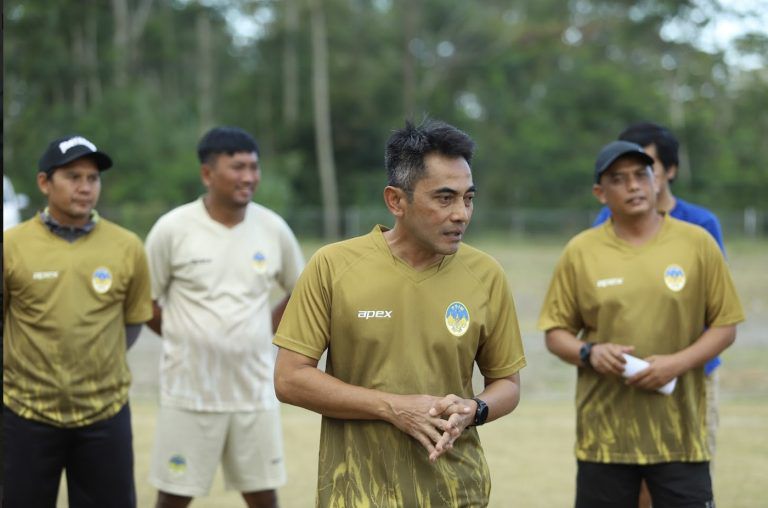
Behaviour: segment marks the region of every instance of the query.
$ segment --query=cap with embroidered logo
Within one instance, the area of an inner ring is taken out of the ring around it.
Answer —
[[[39,171],[50,174],[55,169],[70,163],[78,159],[89,156],[95,161],[97,168],[101,171],[109,169],[113,164],[112,159],[105,153],[97,149],[96,145],[84,137],[79,135],[71,135],[56,139],[50,143],[40,159],[38,165]]]

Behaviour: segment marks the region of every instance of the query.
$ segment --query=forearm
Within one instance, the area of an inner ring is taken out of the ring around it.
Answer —
[[[549,351],[557,356],[562,360],[573,365],[581,366],[579,352],[584,342],[577,338],[574,334],[567,330],[562,328],[555,328],[546,331],[545,337],[546,345]]]
[[[518,406],[520,399],[520,377],[518,372],[506,378],[490,379],[486,378],[485,390],[475,396],[488,404],[489,412],[487,422],[500,418],[512,412]]]
[[[329,417],[341,419],[377,419],[389,421],[389,415],[392,411],[390,398],[395,396],[380,391],[352,385],[344,382],[318,369],[316,365],[308,364],[297,365],[286,362],[286,357],[294,357],[297,353],[279,349],[275,372],[275,390],[280,401],[316,412]]]
[[[157,334],[157,335],[162,336],[162,307],[158,304],[157,300],[153,300],[153,316],[146,324],[149,328]]]
[[[692,369],[703,366],[707,362],[721,353],[735,341],[736,333],[736,325],[725,326],[709,328],[691,345],[673,355],[679,366],[680,374]]]

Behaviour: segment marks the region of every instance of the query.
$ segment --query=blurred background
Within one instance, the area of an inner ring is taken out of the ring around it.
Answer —
[[[682,142],[682,162],[674,193],[714,209],[723,221],[726,235],[768,236],[768,0],[542,0],[532,1],[412,0],[119,0],[83,2],[72,0],[4,1],[3,171],[31,201],[26,217],[42,202],[33,182],[37,160],[50,139],[71,132],[84,133],[116,160],[116,170],[106,173],[101,212],[143,235],[161,213],[202,193],[194,150],[201,133],[217,124],[239,125],[254,133],[260,143],[264,180],[256,199],[284,215],[299,235],[321,238],[345,237],[367,231],[371,222],[388,220],[380,196],[384,185],[383,146],[391,130],[428,115],[460,126],[478,142],[474,171],[479,190],[473,232],[572,233],[588,225],[597,207],[590,190],[592,164],[598,149],[631,122],[648,119],[670,126]]]
[[[715,478],[717,504],[728,507],[765,507],[764,476],[768,466],[768,111],[768,0],[400,0],[35,0],[4,1],[3,170],[15,187],[14,201],[25,219],[44,203],[34,183],[38,157],[51,139],[69,133],[83,133],[114,158],[117,167],[105,174],[99,212],[143,236],[161,214],[203,193],[195,150],[200,135],[215,124],[238,125],[252,132],[260,143],[263,180],[255,199],[282,214],[294,229],[308,257],[324,242],[368,232],[374,222],[392,223],[382,203],[384,143],[393,129],[428,116],[458,125],[478,142],[472,173],[479,190],[468,241],[493,254],[504,266],[514,293],[529,365],[523,371],[523,402],[513,415],[481,430],[494,482],[490,506],[569,507],[573,500],[574,370],[547,352],[535,322],[553,267],[568,237],[590,225],[599,208],[590,191],[594,156],[629,123],[648,119],[669,126],[682,142],[680,174],[673,187],[675,195],[714,209],[723,224],[728,259],[747,314],[735,345],[723,354],[721,420]],[[155,423],[160,340],[147,329],[128,355],[133,374],[132,404],[139,506],[153,506],[155,491],[146,480]],[[279,493],[284,507],[313,506],[320,417],[301,409],[282,407],[289,482]],[[215,508],[243,506],[237,494],[224,491],[220,478],[209,496],[194,505]]]

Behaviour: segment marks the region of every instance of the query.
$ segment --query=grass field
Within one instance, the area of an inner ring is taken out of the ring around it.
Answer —
[[[493,254],[505,267],[515,297],[529,365],[522,371],[522,403],[513,414],[479,429],[493,479],[491,506],[501,508],[518,506],[547,508],[572,506],[575,476],[573,399],[575,375],[573,367],[564,364],[547,352],[535,324],[552,269],[565,241],[552,239],[485,239],[471,243]],[[721,371],[721,421],[715,465],[715,491],[718,505],[728,508],[755,508],[768,506],[763,489],[768,468],[768,272],[768,241],[739,240],[728,243],[729,262],[747,315],[747,322],[739,326],[736,344],[724,353]],[[129,354],[134,380],[132,399],[137,488],[140,507],[153,507],[155,493],[147,480],[157,405],[157,368],[160,349],[158,338],[147,331]],[[279,492],[282,507],[288,508],[313,506],[320,416],[299,408],[284,405],[282,415],[289,483]],[[219,476],[209,496],[195,501],[196,507],[223,508],[244,506],[238,494],[225,491]],[[319,244],[306,244],[305,252],[310,255]],[[63,498],[59,506],[67,506]]]

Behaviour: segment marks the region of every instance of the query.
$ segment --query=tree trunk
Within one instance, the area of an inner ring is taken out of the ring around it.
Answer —
[[[88,86],[91,103],[97,103],[101,101],[102,95],[102,85],[99,73],[98,38],[98,33],[97,12],[90,12],[88,16],[87,22],[85,44],[85,54],[88,78]]]
[[[130,31],[127,0],[112,0],[112,6],[114,31],[113,35],[114,53],[114,82],[117,87],[122,87],[127,83],[129,48],[129,35]]]
[[[296,45],[299,29],[299,5],[297,0],[283,1],[285,20],[285,39],[283,49],[283,119],[285,126],[292,130],[298,121],[299,109],[299,86],[297,49]]]
[[[86,106],[86,98],[87,88],[86,75],[83,70],[85,60],[84,37],[82,25],[79,22],[72,25],[72,45],[71,49],[72,89],[73,93],[72,100],[72,104],[73,112],[78,116],[84,113]]]
[[[207,11],[200,10],[197,16],[196,24],[198,53],[198,60],[199,65],[197,75],[197,100],[200,130],[201,134],[211,127],[213,123],[213,69],[212,46],[211,25]]]
[[[416,64],[414,55],[410,47],[411,43],[415,38],[417,34],[417,28],[419,20],[419,12],[420,6],[418,0],[413,0],[415,1],[400,5],[403,21],[402,71],[403,73],[402,100],[403,114],[405,118],[413,118],[416,106]]]
[[[154,0],[142,0],[134,12],[130,10],[129,0],[112,0],[112,7],[114,23],[114,33],[113,37],[115,58],[114,80],[116,85],[120,87],[126,84],[131,67],[135,64],[138,58],[136,50],[136,42],[141,36],[146,25]]]
[[[322,195],[325,239],[332,240],[339,238],[339,210],[338,195],[333,154],[328,77],[328,55],[326,29],[322,0],[311,0],[312,75],[316,148]]]

